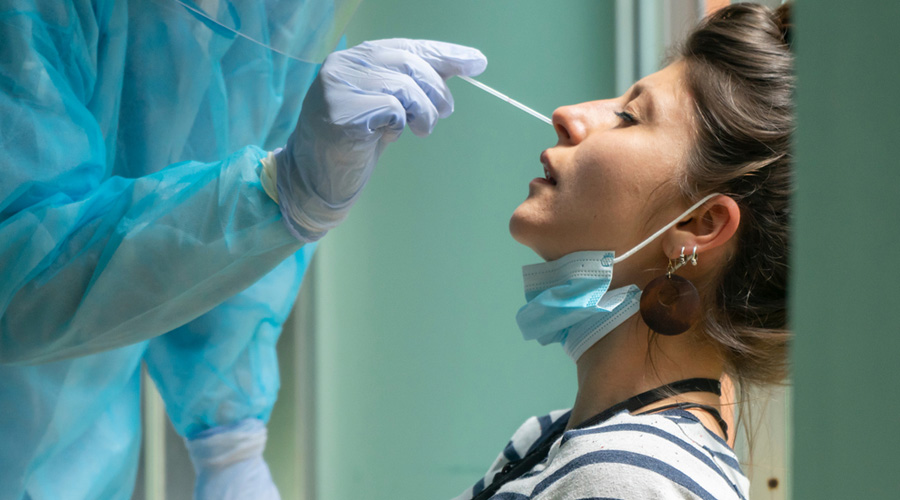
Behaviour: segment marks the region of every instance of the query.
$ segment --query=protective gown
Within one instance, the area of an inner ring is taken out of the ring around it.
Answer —
[[[140,442],[140,363],[144,359],[161,392],[176,429],[187,438],[208,428],[252,418],[267,419],[278,389],[275,343],[315,246],[298,241],[284,228],[278,206],[263,192],[258,174],[264,152],[282,145],[294,127],[306,88],[358,2],[187,1],[187,6],[167,0],[0,0],[0,327],[0,499],[131,498]],[[310,62],[291,60],[219,27],[218,21]],[[196,13],[192,8],[211,13],[215,23]]]

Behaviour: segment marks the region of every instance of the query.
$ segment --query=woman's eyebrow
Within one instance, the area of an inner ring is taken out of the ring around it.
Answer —
[[[628,100],[636,100],[640,95],[644,95],[646,103],[641,106],[644,112],[642,118],[646,121],[655,121],[656,103],[653,95],[647,87],[642,84],[638,83],[632,87],[632,90]]]

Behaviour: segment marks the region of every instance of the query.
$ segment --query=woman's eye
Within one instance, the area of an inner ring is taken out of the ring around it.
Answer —
[[[619,117],[621,119],[626,123],[631,124],[636,123],[636,121],[633,115],[627,112],[623,111],[621,112],[615,112],[615,115]]]

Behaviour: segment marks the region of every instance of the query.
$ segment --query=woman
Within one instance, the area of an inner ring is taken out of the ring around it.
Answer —
[[[483,479],[458,498],[747,498],[749,485],[727,440],[730,430],[720,416],[718,380],[727,373],[744,392],[754,384],[780,383],[784,376],[788,336],[785,307],[791,182],[790,138],[795,125],[791,101],[794,82],[790,46],[790,6],[773,11],[754,4],[736,4],[714,13],[692,32],[671,64],[636,83],[623,97],[562,107],[552,114],[559,144],[543,152],[544,177],[531,182],[528,198],[516,209],[509,224],[513,237],[549,262],[524,268],[527,303],[516,317],[525,337],[543,343],[560,342],[577,364],[578,392],[572,409],[525,421]]]

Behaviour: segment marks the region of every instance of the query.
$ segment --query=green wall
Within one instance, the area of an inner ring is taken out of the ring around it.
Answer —
[[[900,45],[897,34],[900,23],[900,1],[850,2],[842,0],[802,0],[797,4],[798,98],[799,133],[797,146],[798,182],[794,262],[793,320],[796,336],[794,355],[794,499],[900,499],[900,428],[900,391],[896,380],[900,354],[900,314],[898,284],[900,280],[900,114]]]
[[[553,128],[457,79],[449,83],[457,104],[454,116],[440,122],[431,138],[419,139],[408,131],[383,156],[364,194],[346,221],[323,240],[317,260],[315,364],[315,450],[313,455],[316,497],[329,500],[451,498],[478,480],[524,418],[571,405],[575,392],[574,365],[557,345],[545,348],[522,340],[513,316],[524,301],[520,266],[539,260],[531,251],[515,243],[507,232],[508,217],[527,194],[529,180],[542,174],[539,153],[557,142]],[[398,1],[364,1],[348,31],[348,44],[388,37],[431,38],[479,47],[491,61],[481,80],[548,115],[559,105],[613,96],[613,1],[568,1],[565,6],[544,0],[459,0],[440,2]]]

